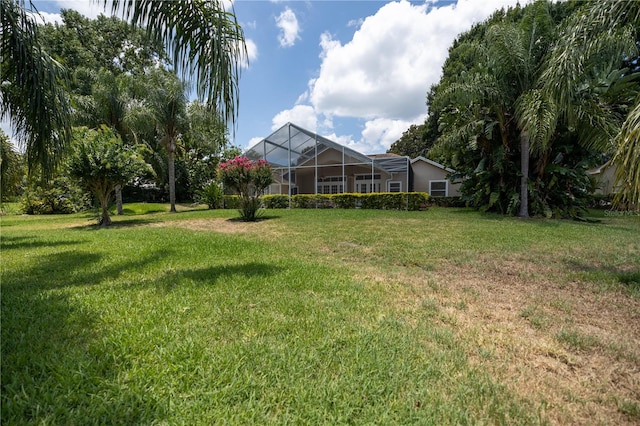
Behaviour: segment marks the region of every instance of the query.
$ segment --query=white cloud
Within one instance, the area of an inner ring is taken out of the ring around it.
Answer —
[[[295,105],[293,108],[279,112],[272,120],[272,130],[276,130],[288,122],[295,123],[301,127],[313,132],[317,132],[318,117],[313,107],[308,105]]]
[[[408,119],[426,113],[425,96],[429,87],[438,81],[442,65],[448,54],[447,49],[458,34],[470,28],[473,23],[485,19],[499,6],[515,4],[517,0],[496,0],[479,2],[475,0],[459,0],[457,5],[429,9],[426,4],[415,6],[405,1],[389,3],[379,9],[375,15],[366,18],[351,40],[344,45],[324,33],[320,39],[322,64],[318,78],[314,81],[309,99],[319,111],[368,119],[380,117],[400,119]]]
[[[436,3],[428,1],[420,5],[413,5],[405,0],[389,3],[380,8],[376,14],[366,18],[348,42],[343,44],[327,33],[321,35],[319,44],[321,48],[320,57],[322,61],[318,77],[309,81],[308,99],[316,112],[330,116],[366,119],[361,141],[350,143],[359,145],[364,152],[380,152],[387,149],[411,124],[423,122],[427,112],[426,94],[430,86],[438,82],[443,64],[448,55],[448,48],[459,34],[469,29],[475,23],[485,20],[497,9],[515,5],[519,0],[458,0],[457,4],[438,7]]]
[[[77,11],[86,17],[91,19],[95,19],[101,14],[107,15],[111,15],[110,5],[108,5],[108,9],[102,6],[100,2],[90,1],[66,0],[54,0],[55,4],[61,9],[71,9]]]
[[[386,118],[378,118],[366,122],[364,130],[362,132],[362,142],[371,148],[374,148],[372,152],[378,152],[376,153],[386,152],[390,147],[392,143],[399,139],[409,126],[418,120],[394,120]]]
[[[278,37],[281,47],[292,47],[295,43],[297,39],[300,39],[299,35],[300,29],[296,15],[291,9],[287,7],[283,11],[276,19],[276,24],[278,28],[280,28],[281,32]]]
[[[350,20],[347,24],[348,27],[360,27],[364,21],[364,18],[359,18],[361,19],[356,19]]]
[[[258,48],[255,42],[251,39],[245,39],[245,43],[247,51],[247,56],[241,59],[241,63],[243,68],[249,68],[250,64],[258,58]]]
[[[38,24],[56,24],[54,23],[62,24],[62,18],[61,14],[57,13],[53,13],[38,11],[38,13],[32,13],[32,15]]]
[[[265,138],[263,137],[252,137],[244,147],[241,148],[245,151],[262,141]]]

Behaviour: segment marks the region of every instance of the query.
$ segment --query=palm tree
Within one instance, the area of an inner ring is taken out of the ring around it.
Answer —
[[[445,129],[441,143],[450,143],[462,137],[467,140],[491,139],[494,127],[498,129],[503,146],[509,151],[510,136],[519,135],[521,173],[520,184],[520,207],[519,216],[525,218],[529,217],[528,197],[530,153],[546,150],[545,137],[551,133],[550,121],[554,120],[555,110],[536,87],[541,69],[540,65],[553,38],[553,25],[546,2],[538,1],[529,8],[521,24],[503,23],[494,25],[488,29],[486,44],[470,43],[468,50],[476,53],[479,65],[475,73],[466,74],[458,81],[445,85],[437,96],[435,104],[441,108],[448,104],[463,107],[454,109],[454,118]]]
[[[532,154],[538,159],[538,173],[545,169],[547,155],[557,134],[558,125],[572,130],[583,147],[609,151],[624,119],[625,99],[637,93],[637,86],[631,80],[636,76],[624,76],[624,71],[619,70],[621,59],[633,53],[635,48],[634,27],[630,25],[628,16],[637,16],[627,4],[621,5],[626,17],[626,25],[617,30],[608,30],[601,21],[592,22],[590,16],[595,15],[604,20],[611,13],[607,8],[619,2],[590,2],[587,16],[580,11],[573,15],[561,29],[556,40],[546,1],[539,1],[529,7],[520,26],[501,23],[490,28],[487,35],[487,46],[478,48],[483,55],[479,62],[488,64],[480,73],[463,76],[462,81],[444,87],[439,96],[441,105],[450,102],[468,107],[456,110],[457,117],[444,135],[444,141],[471,135],[489,135],[494,127],[498,126],[503,139],[513,135],[519,138],[521,161],[520,196],[520,217],[529,217],[528,205],[529,167]],[[580,47],[586,40],[592,40],[586,46]],[[622,128],[633,129],[631,124]],[[595,3],[608,5],[595,7]],[[626,146],[632,144],[627,137]],[[591,22],[590,27],[582,21]],[[488,108],[492,114],[484,113]],[[623,158],[637,158],[627,155]]]
[[[165,0],[99,0],[106,5],[111,3],[113,11],[122,9],[133,24],[146,26],[148,33],[168,47],[173,58],[173,64],[184,75],[192,78],[198,96],[216,109],[226,123],[235,123],[239,101],[238,88],[241,64],[247,56],[244,34],[233,13],[226,10],[222,0],[187,0],[183,1]],[[44,173],[51,172],[64,150],[71,134],[69,105],[61,82],[62,68],[41,50],[37,37],[37,25],[25,10],[24,0],[0,0],[2,76],[0,117],[4,118],[9,116],[15,129],[27,140],[27,155],[31,166],[39,162]]]
[[[71,133],[70,107],[65,87],[65,75],[64,68],[43,51],[38,40],[38,26],[31,15],[25,9],[24,1],[0,0],[0,55],[1,59],[0,94],[1,99],[0,114],[1,119],[9,117],[18,140],[24,144],[29,170],[39,167],[44,177],[50,176],[70,141]]]
[[[95,75],[90,95],[75,95],[75,101],[78,106],[75,111],[75,117],[74,124],[94,128],[105,125],[115,131],[126,145],[131,145],[135,144],[127,117],[128,105],[130,101],[130,89],[134,84],[133,77],[128,74],[115,75],[109,70],[102,68]],[[115,191],[117,214],[123,215],[122,187],[117,184]]]
[[[168,155],[168,176],[170,207],[170,212],[176,212],[175,204],[176,200],[175,187],[175,155],[178,148],[178,139],[187,128],[186,117],[187,98],[185,92],[185,86],[175,75],[157,69],[151,76],[150,82],[152,86],[150,95],[147,101],[147,106],[154,121],[159,142],[166,150]]]
[[[198,97],[216,109],[226,123],[235,123],[239,102],[238,89],[241,65],[247,56],[243,30],[237,21],[234,13],[225,9],[224,0],[190,0],[186,1],[164,0],[111,0],[112,8],[114,12],[122,8],[125,16],[132,24],[146,27],[148,33],[167,47],[176,70],[182,75],[192,77]],[[109,0],[102,0],[107,4]]]
[[[621,0],[589,1],[584,8],[570,17],[564,28],[564,35],[551,53],[547,68],[543,74],[544,88],[563,113],[563,117],[570,126],[575,127],[577,122],[594,103],[583,103],[579,91],[579,85],[586,70],[594,69],[594,61],[618,64],[623,58],[638,55],[637,30],[640,25],[640,2]],[[640,97],[636,97],[634,102],[629,102],[626,121],[621,125],[612,121],[609,116],[597,122],[595,127],[601,129],[600,139],[609,144],[609,151],[615,151],[612,161],[618,166],[616,184],[621,189],[614,200],[615,206],[640,209],[640,163],[637,159],[640,143]]]

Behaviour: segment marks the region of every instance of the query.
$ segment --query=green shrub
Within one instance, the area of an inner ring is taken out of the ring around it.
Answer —
[[[362,194],[361,199],[361,208],[366,209],[397,210],[406,210],[406,193],[369,193],[367,194]]]
[[[68,214],[91,209],[91,198],[89,194],[81,188],[73,181],[64,177],[59,177],[43,185],[32,185],[25,191],[21,200],[21,208],[24,213],[37,215],[40,214]]]
[[[331,195],[327,194],[297,194],[292,197],[292,203],[294,208],[335,208],[335,203],[334,203]]]
[[[407,193],[407,209],[411,211],[426,210],[430,196],[429,194],[422,192],[414,192],[410,193]]]
[[[466,203],[458,196],[451,196],[447,197],[441,196],[430,196],[427,204],[432,206],[447,207],[465,207]]]
[[[239,209],[241,206],[241,200],[240,196],[236,195],[224,195],[223,198],[223,208],[226,209]]]
[[[335,194],[331,196],[337,208],[348,209],[356,208],[361,194],[353,193],[344,193],[340,194]]]
[[[207,205],[209,209],[218,209],[224,207],[224,194],[222,189],[219,183],[215,181],[211,181],[200,190],[197,193],[198,201]]]
[[[262,197],[264,207],[269,209],[288,208],[289,206],[289,198],[287,195],[273,194],[271,195],[266,195]]]
[[[292,203],[294,208],[356,208],[386,210],[417,210],[426,209],[429,196],[427,193],[416,192],[410,193],[402,192],[404,193],[368,193],[364,194],[356,193],[328,194],[299,194],[292,197]]]

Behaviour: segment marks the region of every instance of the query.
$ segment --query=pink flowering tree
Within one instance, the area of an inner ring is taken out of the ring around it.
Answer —
[[[257,219],[261,202],[260,197],[264,191],[273,181],[273,174],[270,165],[264,160],[253,161],[245,157],[238,156],[233,159],[221,163],[218,168],[218,176],[221,182],[227,187],[231,188],[238,193],[241,198],[241,207],[240,212],[242,220],[247,221],[253,221]]]

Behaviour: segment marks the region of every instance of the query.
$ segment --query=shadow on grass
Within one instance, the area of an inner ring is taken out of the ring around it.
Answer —
[[[47,290],[81,286],[91,286],[98,285],[108,279],[114,279],[129,271],[140,269],[146,265],[158,262],[170,256],[170,250],[160,250],[147,257],[137,257],[133,260],[96,268],[96,264],[103,258],[101,254],[77,251],[63,251],[39,257],[37,266],[26,271],[9,271],[3,274],[2,284],[3,296],[16,292],[28,292],[39,293]]]
[[[165,212],[169,211],[166,208],[162,207],[154,207],[146,209],[143,211],[137,210],[129,208],[123,208],[123,214],[127,216],[150,214],[157,213]]]
[[[0,242],[0,250],[19,249],[32,249],[46,247],[56,247],[76,245],[81,243],[81,241],[49,241],[49,242],[38,240],[34,237],[29,237],[19,236],[15,237],[9,236],[3,236]]]
[[[258,217],[255,220],[251,221],[245,221],[241,218],[239,217],[235,217],[227,219],[227,221],[235,223],[250,223],[261,222],[280,218],[280,216],[272,214],[266,214]]]
[[[270,264],[254,262],[247,262],[249,263],[226,265],[217,265],[204,268],[188,270],[182,270],[165,274],[165,276],[156,281],[158,287],[166,291],[170,291],[185,281],[190,281],[199,284],[208,284],[212,285],[217,283],[221,280],[239,279],[246,279],[270,276],[282,270],[281,267]]]
[[[632,294],[636,296],[640,296],[640,270],[628,270],[606,265],[597,265],[583,263],[572,259],[566,262],[569,267],[574,271],[585,275],[586,278],[593,282],[601,284],[614,283],[620,285]]]
[[[119,220],[112,217],[113,221],[111,225],[103,226],[97,223],[97,221],[92,221],[86,224],[75,226],[70,229],[79,230],[99,230],[103,229],[105,230],[123,228],[131,228],[140,226],[144,226],[153,223],[157,223],[157,220],[138,216],[135,218]]]
[[[2,280],[1,317],[1,349],[2,363],[0,396],[3,424],[148,424],[166,417],[165,406],[135,386],[122,386],[119,382],[121,362],[115,354],[118,348],[105,349],[104,336],[97,335],[97,319],[91,306],[80,303],[64,289],[73,286],[99,285],[105,281],[167,256],[165,252],[159,251],[149,256],[106,266],[96,266],[103,256],[95,253],[67,251],[39,258],[37,266],[26,270],[4,271]]]

